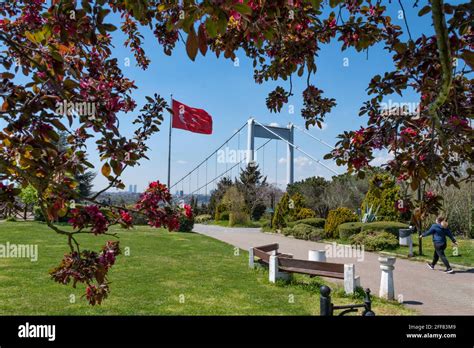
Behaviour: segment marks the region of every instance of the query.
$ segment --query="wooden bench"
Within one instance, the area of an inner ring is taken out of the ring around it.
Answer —
[[[345,292],[349,294],[353,293],[359,284],[359,277],[355,277],[355,268],[354,264],[344,264],[296,259],[290,254],[278,253],[279,244],[277,243],[255,247],[249,249],[249,267],[255,268],[255,257],[258,257],[258,262],[269,266],[269,281],[274,283],[278,279],[288,279],[291,275],[295,273],[308,275],[312,277],[319,276],[340,279],[344,279],[344,284]]]
[[[257,247],[253,247],[249,249],[249,267],[254,269],[255,263],[255,257],[257,257],[259,263],[269,265],[270,256],[275,255],[281,258],[292,258],[294,255],[280,253],[278,252],[279,246],[278,242],[273,244],[270,244]]]
[[[344,264],[332,263],[313,261],[294,259],[277,258],[279,270],[292,273],[306,274],[312,276],[322,276],[341,279],[344,279]]]

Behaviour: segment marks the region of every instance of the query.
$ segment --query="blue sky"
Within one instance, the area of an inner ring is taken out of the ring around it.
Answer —
[[[213,116],[214,130],[212,135],[196,134],[177,129],[172,132],[172,185],[220,145],[251,116],[265,124],[275,123],[284,127],[290,122],[304,127],[300,111],[302,104],[301,94],[306,86],[305,78],[293,80],[294,95],[288,103],[294,107],[294,113],[290,115],[288,105],[278,114],[270,113],[265,104],[266,96],[278,85],[288,87],[288,81],[269,82],[258,86],[254,81],[252,62],[241,52],[237,53],[238,67],[233,61],[222,58],[217,59],[210,51],[205,57],[199,55],[194,63],[186,55],[184,43],[179,42],[171,58],[165,55],[149,31],[145,29],[145,49],[152,62],[145,72],[135,66],[132,53],[121,45],[122,38],[118,31],[114,33],[115,54],[122,63],[128,58],[132,61],[130,67],[123,66],[124,74],[135,80],[138,90],[133,94],[140,106],[144,101],[144,96],[158,93],[167,98],[172,93],[175,99],[194,107],[203,108]],[[312,127],[309,132],[331,144],[335,144],[337,135],[345,130],[356,129],[365,123],[365,119],[358,116],[358,110],[367,97],[365,90],[372,76],[393,69],[391,58],[380,46],[371,48],[367,60],[366,53],[358,53],[352,49],[341,51],[338,44],[331,44],[323,47],[317,60],[318,70],[311,82],[325,91],[326,96],[336,98],[337,105],[327,117],[323,130]],[[128,169],[123,177],[126,185],[137,184],[139,192],[149,182],[156,179],[167,182],[168,118],[160,131],[149,143],[150,148],[149,161],[143,161],[140,167]],[[286,145],[281,142],[277,145],[274,140],[265,147],[265,153],[258,151],[257,159],[269,181],[284,187],[286,171]],[[315,175],[331,177],[332,173],[295,150],[295,180]],[[418,9],[412,9],[408,2],[404,1],[412,37],[418,37],[421,33],[432,34],[430,14],[418,19]],[[329,149],[296,130],[295,143],[315,158],[321,159]],[[404,21],[398,18],[400,7],[396,1],[388,6],[393,22],[404,27]],[[191,184],[188,179],[175,188],[194,191],[198,186],[197,173],[191,176]],[[394,96],[392,101],[417,102],[419,98],[415,95],[408,95],[401,98]],[[215,158],[208,162],[208,180],[215,175]],[[340,173],[346,170],[329,161],[323,162]],[[245,150],[246,136],[246,130],[240,136],[240,148]],[[96,180],[97,189],[105,184],[105,180],[99,175]],[[199,186],[204,183],[205,167],[201,167]],[[230,149],[238,149],[238,138],[228,144]],[[218,164],[218,174],[225,169],[225,164]],[[126,127],[127,115],[121,119],[121,126]],[[383,162],[387,155],[381,152],[379,162]],[[344,58],[348,58],[349,66],[344,67]],[[258,139],[256,145],[261,145],[266,140]],[[96,156],[92,156],[93,162],[97,161]]]
[[[124,75],[135,81],[138,88],[133,94],[138,105],[137,112],[145,101],[145,96],[157,93],[168,99],[172,93],[174,98],[188,105],[205,109],[213,116],[214,130],[212,135],[196,134],[177,129],[173,130],[172,163],[172,184],[179,179],[221,144],[250,117],[254,117],[263,124],[274,123],[285,127],[290,122],[304,127],[300,111],[302,104],[301,94],[306,86],[305,78],[299,79],[295,76],[293,80],[294,95],[288,103],[294,107],[294,114],[290,114],[287,104],[279,114],[270,113],[264,104],[268,93],[278,85],[288,88],[288,81],[268,82],[258,86],[254,81],[252,62],[241,52],[237,53],[238,65],[222,57],[218,59],[210,52],[204,57],[199,55],[194,63],[187,57],[183,41],[179,42],[171,57],[166,56],[148,28],[143,28],[144,48],[152,62],[146,72],[137,67],[131,51],[123,46],[124,36],[119,30],[113,33],[114,48],[113,53],[122,64]],[[310,82],[324,90],[326,96],[336,98],[337,105],[327,117],[323,130],[313,127],[308,131],[332,145],[336,142],[336,136],[345,130],[356,129],[365,123],[365,119],[358,116],[358,110],[367,97],[365,90],[371,77],[393,69],[391,58],[381,46],[370,48],[367,60],[366,53],[358,53],[352,49],[341,51],[339,43],[323,46],[317,59],[318,72]],[[123,176],[127,189],[129,184],[136,184],[140,192],[149,182],[157,179],[166,183],[167,173],[167,162],[169,115],[167,115],[161,131],[149,141],[149,161],[143,161],[140,166],[127,169]],[[285,167],[286,145],[280,142],[277,146],[273,140],[265,148],[265,155],[260,150],[256,157],[261,167],[265,156],[264,173],[270,182],[277,182],[283,189],[285,180]],[[331,177],[332,173],[312,161],[296,150],[295,180],[315,175]],[[419,19],[416,14],[420,8],[411,9],[411,1],[404,1],[412,37],[418,37],[422,32],[429,35],[433,32],[429,14]],[[296,130],[295,143],[316,158],[321,159],[329,149]],[[131,122],[135,116],[131,114],[120,115],[120,126],[125,135],[131,135],[134,128]],[[398,18],[400,8],[397,1],[386,2],[393,22],[404,27],[404,21]],[[193,175],[191,185],[187,179],[182,187],[186,191],[197,188],[197,177]],[[402,99],[393,97],[393,101],[417,102],[420,98],[415,95],[405,95]],[[91,163],[99,165],[98,157],[91,141],[89,149]],[[95,189],[101,189],[107,182],[99,173],[95,181]],[[208,163],[208,179],[215,173],[215,159]],[[345,170],[331,162],[324,161],[327,165],[341,173]],[[240,137],[241,149],[245,149],[246,131]],[[204,183],[205,172],[204,167],[200,173],[200,184]],[[232,149],[237,149],[237,137],[228,146]],[[346,68],[343,64],[345,57],[350,64]],[[264,140],[258,139],[256,145],[262,144]],[[130,59],[130,66],[125,65],[126,59]],[[226,166],[219,165],[218,173]],[[382,153],[379,162],[387,155]]]

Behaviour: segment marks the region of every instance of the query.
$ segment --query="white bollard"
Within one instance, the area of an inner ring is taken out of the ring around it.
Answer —
[[[253,269],[254,268],[255,268],[254,254],[254,250],[253,247],[249,249],[249,267]]]
[[[345,264],[344,267],[344,285],[345,293],[348,294],[353,294],[355,290],[356,286],[355,268],[355,264]]]
[[[308,260],[313,261],[326,262],[326,251],[324,250],[309,250],[308,253]]]
[[[395,296],[394,285],[394,280],[393,275],[394,265],[396,261],[396,257],[382,257],[382,256],[378,258],[379,263],[380,261],[381,277],[379,295],[379,297],[384,298],[390,300],[394,300]]]

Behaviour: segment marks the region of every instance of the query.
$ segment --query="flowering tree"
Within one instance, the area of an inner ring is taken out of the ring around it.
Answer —
[[[443,5],[442,0],[432,0],[420,11],[420,15],[432,12],[436,35],[406,42],[399,40],[403,30],[391,21],[381,1],[361,0],[277,0],[208,0],[204,1],[104,0],[13,0],[0,5],[0,41],[4,49],[0,54],[0,62],[6,70],[0,75],[1,118],[7,125],[0,133],[0,179],[8,179],[23,186],[32,185],[38,193],[38,201],[49,227],[66,238],[70,251],[51,275],[60,283],[87,283],[86,295],[91,304],[100,303],[109,292],[106,275],[120,251],[117,242],[110,242],[98,253],[82,250],[76,238],[79,233],[108,234],[109,225],[118,224],[127,227],[132,225],[130,214],[121,207],[105,206],[96,199],[109,188],[124,188],[120,176],[126,168],[135,166],[146,157],[146,141],[158,131],[168,106],[161,96],[147,97],[147,103],[138,113],[132,95],[136,84],[123,75],[118,62],[112,55],[111,33],[119,28],[106,20],[112,12],[121,18],[120,30],[127,36],[124,44],[132,50],[138,66],[146,70],[150,62],[143,48],[139,27],[150,27],[166,54],[171,54],[178,40],[184,41],[189,56],[193,61],[199,52],[205,56],[208,50],[233,60],[239,48],[253,61],[255,82],[282,79],[289,82],[289,89],[279,86],[267,97],[267,107],[278,113],[292,94],[292,75],[307,76],[307,87],[303,93],[304,106],[302,114],[308,125],[320,125],[325,116],[337,102],[309,82],[317,70],[316,58],[322,45],[337,39],[343,50],[351,47],[360,52],[381,41],[392,55],[397,71],[374,77],[367,92],[375,96],[361,108],[369,117],[368,127],[341,135],[337,150],[329,155],[340,164],[347,164],[350,171],[363,171],[372,157],[374,149],[386,148],[395,154],[395,160],[388,164],[391,172],[410,181],[415,189],[422,179],[442,175],[449,185],[461,180],[458,169],[462,162],[472,163],[471,128],[468,123],[468,109],[472,102],[468,93],[470,85],[467,67],[452,72],[451,58],[455,58],[473,67],[471,16],[467,5]],[[176,229],[178,208],[172,207],[168,190],[160,183],[152,183],[135,208],[147,216],[152,226]],[[109,184],[90,197],[79,197],[74,176],[94,167],[87,159],[86,141],[93,137],[102,162],[100,171]],[[417,117],[380,113],[379,106],[384,96],[403,91],[410,87],[423,96]],[[133,137],[127,138],[120,131],[118,113],[135,114],[132,121],[136,128]],[[12,186],[0,185],[0,199],[11,202],[20,191]],[[63,229],[52,223],[57,216],[69,216],[73,231]],[[67,132],[67,147],[59,143],[59,132]],[[321,13],[326,7],[333,9],[327,16]],[[80,199],[91,203],[87,205],[74,204]],[[451,15],[447,27],[445,13]]]

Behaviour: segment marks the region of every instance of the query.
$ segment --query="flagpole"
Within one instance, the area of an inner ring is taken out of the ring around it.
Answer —
[[[171,145],[172,125],[173,115],[171,111],[170,113],[170,117],[169,136],[169,140],[168,159],[168,169],[167,186],[169,190],[171,189],[170,186],[170,182],[171,162]],[[171,94],[171,107],[172,109],[173,95],[173,94]]]

